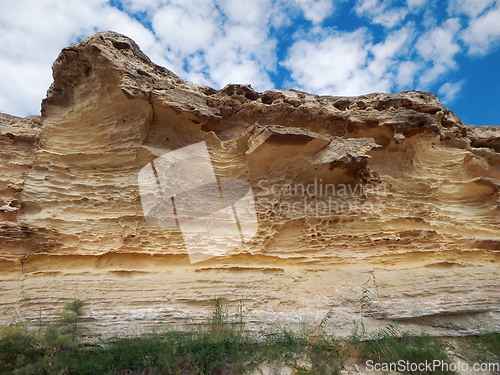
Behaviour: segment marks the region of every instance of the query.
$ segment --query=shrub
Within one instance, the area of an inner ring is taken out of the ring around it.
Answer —
[[[31,329],[25,325],[19,324],[2,328],[0,332],[0,373],[5,374],[58,374],[65,368],[68,357],[80,347],[77,338],[83,330],[78,325],[78,317],[84,304],[79,299],[67,304],[65,310],[55,322],[37,330]]]

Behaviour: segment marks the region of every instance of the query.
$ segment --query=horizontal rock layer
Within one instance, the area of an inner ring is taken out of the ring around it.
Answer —
[[[54,315],[66,301],[79,297],[87,303],[83,314],[90,329],[101,334],[131,334],[168,324],[192,324],[210,316],[213,297],[222,297],[233,312],[242,302],[250,328],[261,330],[280,324],[298,328],[302,324],[318,325],[330,308],[335,312],[327,328],[339,334],[350,334],[355,319],[373,330],[394,319],[406,326],[439,334],[465,333],[482,326],[499,330],[500,292],[500,236],[499,227],[500,128],[465,126],[455,114],[441,105],[433,94],[414,91],[346,97],[317,96],[293,90],[256,92],[248,85],[229,85],[218,91],[182,80],[173,73],[152,63],[132,40],[113,32],[98,34],[62,51],[53,66],[54,81],[42,104],[42,116],[23,119],[0,115],[0,304],[2,321]],[[258,234],[235,250],[200,263],[191,264],[179,228],[154,226],[145,221],[139,193],[138,174],[144,166],[165,153],[205,141],[217,177],[249,181],[255,198],[258,221]]]

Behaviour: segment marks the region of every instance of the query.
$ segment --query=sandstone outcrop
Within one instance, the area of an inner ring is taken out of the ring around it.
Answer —
[[[211,315],[213,297],[223,297],[232,311],[243,302],[246,320],[252,329],[266,329],[274,325],[317,325],[331,308],[334,312],[327,329],[342,335],[351,334],[354,320],[362,319],[367,329],[376,329],[395,319],[404,327],[440,334],[463,334],[482,327],[500,330],[500,131],[498,127],[469,127],[432,94],[414,91],[346,97],[317,96],[294,90],[256,92],[248,85],[229,85],[219,91],[182,80],[167,69],[153,64],[132,40],[113,32],[100,33],[62,51],[53,66],[54,81],[42,103],[41,117],[19,118],[0,114],[0,297],[1,321],[54,315],[66,301],[79,297],[87,303],[84,316],[88,328],[102,334],[130,334],[169,324],[192,324]],[[191,265],[180,229],[150,225],[144,217],[138,186],[138,172],[158,156],[198,142],[206,142],[216,177],[245,180],[252,186],[258,220],[257,236],[222,256]]]

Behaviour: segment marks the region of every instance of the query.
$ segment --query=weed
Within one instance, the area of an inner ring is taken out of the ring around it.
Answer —
[[[326,325],[334,315],[334,311],[331,307],[325,316],[321,321],[319,327],[321,334],[325,334],[325,330],[324,330]]]
[[[228,312],[225,306],[223,300],[219,297],[214,298],[214,310],[211,323],[211,328],[212,332],[220,333],[227,329],[227,324]]]
[[[30,301],[31,299],[32,298],[28,296],[24,296],[19,302],[21,303],[25,303]]]
[[[366,359],[370,359],[377,363],[397,363],[401,360],[410,363],[425,363],[426,361],[431,363],[435,360],[441,360],[446,363],[451,363],[445,350],[445,346],[442,340],[431,336],[427,334],[411,335],[402,332],[396,324],[390,322],[385,328],[368,340],[358,343],[361,356]],[[432,372],[434,374],[447,374],[452,372],[437,370]],[[418,374],[426,374],[431,372],[419,371]]]
[[[465,355],[466,358],[469,363],[496,363],[500,362],[500,333],[491,332],[487,332],[480,335],[466,337],[458,339],[458,346]]]
[[[59,373],[65,369],[68,357],[74,352],[78,350],[80,346],[75,338],[81,334],[82,330],[77,324],[78,318],[84,303],[77,300],[66,305],[66,311],[60,314],[58,319],[43,330],[41,324],[37,332],[22,324],[2,328],[0,332],[0,374],[44,374]]]
[[[309,347],[308,355],[312,368],[313,373],[318,374],[338,374],[347,357],[347,348],[341,342],[330,336],[323,335]]]
[[[167,331],[131,338],[117,338],[100,341],[91,345],[83,343],[81,339],[84,331],[79,322],[79,317],[84,307],[83,301],[78,300],[68,303],[56,321],[47,325],[40,324],[35,330],[21,324],[0,328],[0,373],[10,375],[24,374],[131,375],[181,374],[196,375],[241,374],[250,371],[264,361],[271,362],[278,361],[293,366],[297,375],[338,374],[348,355],[354,353],[364,359],[380,363],[394,363],[402,359],[411,363],[439,360],[450,363],[441,340],[427,335],[412,336],[402,332],[397,324],[391,323],[379,332],[368,337],[364,329],[363,321],[355,328],[352,341],[342,341],[326,334],[326,327],[334,313],[331,308],[321,321],[313,336],[302,331],[298,333],[282,327],[268,333],[259,339],[244,328],[243,307],[241,303],[235,316],[231,316],[223,300],[217,297],[214,301],[214,311],[206,326],[188,331]],[[490,358],[500,358],[500,334],[493,333],[467,339],[470,345],[476,345]],[[369,293],[363,291],[363,297]]]

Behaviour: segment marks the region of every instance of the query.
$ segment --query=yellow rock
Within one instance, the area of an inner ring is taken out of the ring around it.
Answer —
[[[395,319],[406,329],[424,330],[436,334],[458,334],[477,330],[479,326],[499,330],[500,292],[500,215],[499,211],[500,169],[500,131],[495,127],[468,127],[432,94],[412,91],[393,94],[372,94],[356,97],[317,96],[293,90],[257,93],[248,85],[229,85],[219,91],[184,81],[166,69],[151,63],[132,40],[114,32],[100,33],[62,51],[53,66],[54,82],[42,104],[42,116],[22,119],[0,114],[0,296],[1,322],[52,316],[69,300],[79,298],[87,303],[84,309],[85,325],[95,333],[127,335],[171,325],[184,327],[210,317],[213,297],[223,297],[232,312],[243,301],[246,321],[252,330],[264,330],[276,325],[317,327],[330,308],[335,312],[324,329],[344,336],[352,333],[353,321],[362,322],[370,332]],[[216,178],[246,180],[252,188],[258,221],[257,234],[241,246],[202,262],[191,264],[180,228],[152,226],[144,217],[138,185],[139,170],[163,154],[200,142],[206,143]]]

